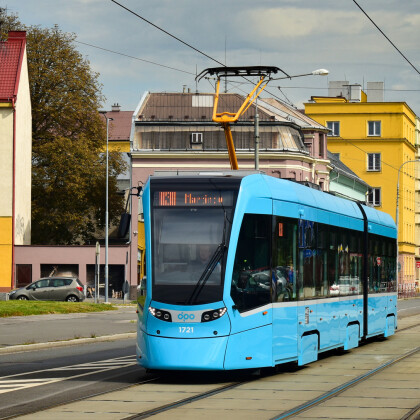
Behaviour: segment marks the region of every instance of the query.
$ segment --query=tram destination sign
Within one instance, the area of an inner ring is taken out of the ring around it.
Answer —
[[[233,191],[227,191],[216,190],[210,191],[200,191],[176,190],[174,191],[156,191],[154,194],[154,198],[153,203],[155,207],[179,207],[216,207],[233,206]]]

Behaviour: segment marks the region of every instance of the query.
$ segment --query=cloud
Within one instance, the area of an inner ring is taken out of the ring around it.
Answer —
[[[237,21],[245,23],[244,28],[251,34],[263,38],[275,39],[279,41],[285,39],[324,35],[351,35],[360,31],[364,28],[360,13],[343,11],[329,11],[313,9],[291,8],[285,8],[279,7],[277,8],[247,10],[240,12]]]

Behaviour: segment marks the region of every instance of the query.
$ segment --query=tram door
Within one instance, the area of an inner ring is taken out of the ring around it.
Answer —
[[[273,216],[272,241],[272,264],[273,294],[273,359],[275,364],[295,359],[297,352],[297,296],[298,292],[297,287],[296,268],[297,264],[297,225],[296,220],[277,216]],[[276,207],[276,203],[274,203],[274,212]]]
[[[225,368],[229,369],[242,368],[245,359],[249,362],[248,367],[255,367],[268,366],[272,364],[272,275],[271,266],[271,238],[272,216],[265,214],[245,214],[242,223],[237,246],[232,279],[231,296],[236,308],[232,322],[232,328],[225,360]]]

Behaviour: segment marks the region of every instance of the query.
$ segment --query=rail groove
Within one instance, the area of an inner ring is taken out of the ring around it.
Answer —
[[[294,408],[286,411],[270,419],[271,420],[281,420],[289,418],[312,408],[340,394],[350,388],[362,382],[381,371],[420,351],[420,347],[418,347],[393,359],[363,374],[358,377],[343,384],[325,393],[320,396]]]

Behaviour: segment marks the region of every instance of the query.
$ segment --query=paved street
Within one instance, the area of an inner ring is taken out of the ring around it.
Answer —
[[[84,337],[89,338],[119,334],[136,333],[136,321],[137,317],[135,304],[125,306],[117,306],[118,310],[92,313],[37,315],[22,317],[16,317],[0,318],[0,353],[3,348],[11,346],[67,340],[79,339]]]

